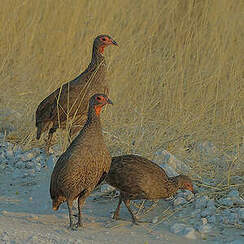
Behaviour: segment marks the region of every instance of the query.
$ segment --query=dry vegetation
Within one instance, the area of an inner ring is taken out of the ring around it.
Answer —
[[[188,147],[199,141],[211,141],[224,153],[234,150],[238,151],[238,157],[230,156],[224,167],[228,173],[223,176],[228,178],[233,165],[243,160],[240,150],[244,132],[243,127],[243,65],[244,41],[243,0],[150,0],[122,0],[67,0],[63,1],[37,0],[1,0],[0,17],[0,50],[1,64],[0,125],[3,130],[15,128],[8,136],[9,140],[21,143],[26,146],[38,145],[35,139],[34,113],[39,102],[61,84],[74,78],[85,69],[90,60],[92,41],[97,34],[108,33],[120,44],[120,49],[108,48],[105,52],[108,65],[108,78],[111,88],[110,96],[115,105],[107,109],[103,116],[103,123],[107,142],[113,154],[136,152],[152,159],[154,150],[164,147],[182,159],[192,159],[195,172],[212,177],[223,174],[223,170],[217,171],[213,164],[205,164],[208,160],[201,157],[195,153],[185,152],[184,147]],[[61,143],[62,133],[57,138]]]

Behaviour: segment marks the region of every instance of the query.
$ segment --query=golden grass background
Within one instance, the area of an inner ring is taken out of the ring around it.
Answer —
[[[7,139],[28,146],[40,145],[35,140],[35,119],[34,114],[38,103],[63,83],[73,79],[86,68],[90,60],[93,39],[99,34],[104,33],[111,35],[119,44],[121,48],[109,47],[105,51],[108,68],[107,78],[110,84],[110,97],[115,105],[108,107],[102,117],[106,140],[112,154],[135,152],[151,158],[156,150],[163,147],[182,159],[192,159],[196,172],[205,173],[214,178],[217,174],[223,175],[223,171],[218,172],[214,169],[203,166],[207,160],[184,150],[198,141],[212,141],[220,150],[222,154],[236,149],[238,158],[230,156],[230,162],[225,166],[227,172],[234,163],[244,160],[240,148],[243,142],[243,98],[243,86],[244,20],[243,16],[244,2],[240,0],[125,0],[121,1],[113,0],[2,0],[0,11],[0,85],[1,89],[0,100],[0,110],[2,114],[0,124],[3,131],[10,127],[15,129],[8,135]]]

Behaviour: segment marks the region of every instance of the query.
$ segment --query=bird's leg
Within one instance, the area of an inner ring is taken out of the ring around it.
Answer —
[[[116,209],[113,216],[113,219],[118,220],[119,218],[119,216],[120,206],[122,202],[122,197],[120,193],[119,200],[119,201]]]
[[[125,204],[130,214],[131,214],[132,220],[134,224],[138,224],[137,221],[137,220],[132,211],[130,207],[130,200],[126,199],[123,199],[123,201]]]
[[[70,225],[70,229],[75,230],[76,228],[75,224],[73,222],[73,216],[72,211],[73,201],[71,200],[67,200],[68,209],[69,215]]]
[[[86,199],[88,196],[90,192],[87,190],[83,190],[85,191],[81,192],[78,198],[78,218],[77,227],[81,227],[83,226],[82,221],[81,210],[84,204]]]

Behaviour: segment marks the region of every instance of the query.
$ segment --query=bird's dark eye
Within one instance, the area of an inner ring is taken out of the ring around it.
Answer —
[[[106,41],[106,38],[104,37],[101,39],[104,41]]]
[[[101,97],[97,97],[97,100],[101,100]]]

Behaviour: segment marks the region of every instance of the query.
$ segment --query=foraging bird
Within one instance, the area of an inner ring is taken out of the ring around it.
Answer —
[[[95,94],[90,99],[87,120],[84,126],[77,136],[72,142],[65,152],[60,156],[55,166],[51,176],[50,189],[50,193],[52,201],[53,210],[57,211],[59,207],[65,200],[67,203],[69,212],[70,226],[71,230],[77,227],[82,225],[81,216],[81,209],[84,204],[86,199],[103,177],[108,173],[111,162],[111,156],[104,142],[100,120],[100,113],[103,106],[107,104],[112,104],[112,101],[104,94]],[[78,197],[78,221],[77,225],[74,224],[72,218],[72,207],[73,201]]]
[[[53,134],[59,127],[63,129],[70,128],[70,135],[72,136],[82,128],[86,119],[86,115],[88,108],[88,102],[90,97],[96,93],[104,93],[108,95],[108,86],[105,79],[106,67],[106,63],[103,54],[105,48],[111,45],[118,46],[117,42],[108,35],[100,35],[95,38],[93,45],[91,61],[86,70],[73,80],[66,83],[52,93],[40,103],[36,111],[36,121],[37,133],[36,138],[39,139],[42,133],[48,130],[48,138],[46,142],[46,150],[48,153]]]
[[[175,177],[168,177],[165,172],[161,167],[149,160],[140,156],[134,155],[123,155],[121,156],[113,157],[108,175],[106,177],[106,182],[120,191],[119,202],[113,217],[114,219],[118,219],[119,217],[120,206],[123,201],[128,210],[131,215],[133,221],[136,225],[136,219],[130,207],[130,200],[143,199],[153,200],[157,200],[163,198],[167,198],[174,195],[178,189],[185,189],[189,190],[193,192],[193,187],[192,182],[190,178],[184,175],[180,175]]]

